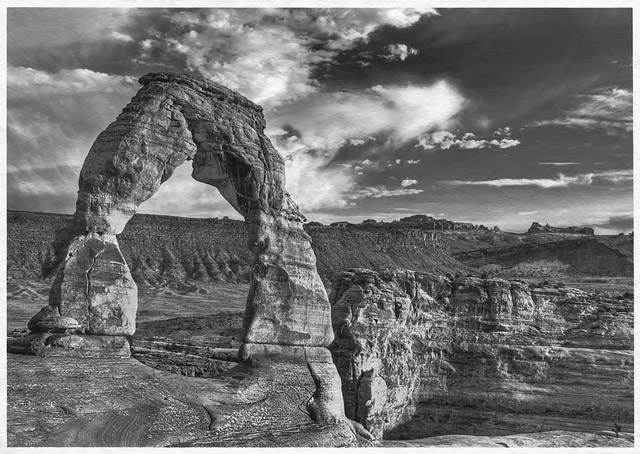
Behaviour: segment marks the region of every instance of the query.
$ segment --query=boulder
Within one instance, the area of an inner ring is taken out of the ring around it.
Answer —
[[[78,330],[82,328],[80,324],[74,319],[70,317],[59,316],[55,317],[50,317],[45,319],[41,321],[36,324],[36,332],[66,333]]]
[[[37,324],[43,320],[52,317],[59,317],[60,315],[58,307],[50,306],[45,306],[29,320],[27,327],[31,332],[37,332]]]

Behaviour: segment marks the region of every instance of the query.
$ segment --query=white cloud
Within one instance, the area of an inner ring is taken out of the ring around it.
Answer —
[[[350,172],[352,168],[357,171],[354,166],[347,164],[341,168],[323,169],[325,158],[314,154],[307,153],[308,149],[306,144],[297,138],[293,139],[282,134],[276,135],[272,133],[271,139],[278,150],[285,158],[286,174],[286,187],[288,191],[299,206],[303,213],[326,208],[347,208],[349,204],[344,194],[349,192],[353,187],[354,183]]]
[[[392,142],[398,144],[417,139],[422,133],[451,124],[453,117],[467,104],[465,99],[448,81],[440,80],[431,85],[417,86],[375,86],[370,89],[348,92],[325,93],[308,97],[303,101],[284,106],[276,112],[268,115],[268,125],[276,130],[288,124],[301,132],[301,139],[307,144],[309,149],[336,150],[348,140],[367,138],[384,132],[388,133]]]
[[[412,165],[418,164],[420,161],[420,159],[416,160],[406,160],[407,164]]]
[[[268,128],[267,133],[276,147],[286,157],[288,177],[287,188],[304,211],[323,208],[348,206],[349,193],[353,188],[352,176],[346,168],[324,168],[345,143],[360,144],[359,139],[373,144],[376,135],[385,134],[388,138],[386,144],[377,146],[398,146],[411,140],[416,140],[419,135],[427,131],[448,125],[465,104],[465,100],[454,87],[443,80],[427,86],[376,86],[371,89],[349,92],[328,93],[309,96],[303,100],[287,105],[267,115]],[[293,143],[286,132],[287,125],[299,132],[299,136]],[[309,191],[310,181],[324,189],[316,191]],[[302,175],[295,174],[303,171]]]
[[[561,173],[557,174],[556,179],[546,178],[539,178],[535,179],[523,178],[517,179],[507,178],[491,180],[471,181],[458,181],[456,180],[443,182],[443,183],[456,186],[478,186],[501,187],[528,186],[534,186],[547,189],[574,186],[588,186],[597,180],[602,180],[613,183],[629,181],[633,181],[633,173],[630,168],[629,170],[614,170],[595,173],[585,173],[572,176],[567,176]]]
[[[365,142],[365,140],[359,139],[350,139],[349,142],[351,145],[358,146],[363,145]]]
[[[379,10],[377,14],[382,18],[383,22],[396,27],[407,27],[417,22],[423,14],[432,15],[438,15],[435,9],[422,7],[417,8],[392,8]]]
[[[494,139],[490,142],[489,143],[500,148],[507,148],[514,147],[521,144],[520,140],[514,139],[510,139],[504,138],[499,141],[495,139]]]
[[[401,186],[404,188],[417,184],[419,182],[416,180],[406,178],[401,181]]]
[[[405,61],[408,56],[412,55],[416,55],[420,52],[416,49],[410,47],[405,44],[391,44],[386,46],[387,54],[382,56],[387,60],[392,61],[398,60]]]
[[[566,166],[577,165],[580,163],[576,162],[539,162],[537,165],[559,166]]]
[[[417,147],[421,147],[425,150],[441,149],[446,150],[451,149],[452,147],[460,149],[483,149],[495,147],[504,149],[517,146],[521,143],[519,140],[509,138],[510,134],[510,130],[508,127],[497,130],[493,134],[494,139],[490,140],[478,138],[475,134],[468,132],[463,135],[460,139],[454,134],[447,131],[437,131],[429,134],[425,134],[419,137]],[[507,135],[500,140],[496,139],[500,135]]]
[[[585,174],[573,177],[567,177],[560,173],[556,179],[529,179],[525,178],[517,179],[508,178],[491,180],[475,181],[449,181],[446,183],[457,186],[487,186],[494,187],[517,186],[535,186],[543,188],[551,188],[566,187],[570,185],[590,185],[593,179],[591,174]]]
[[[366,41],[370,33],[380,26],[387,25],[406,27],[418,21],[422,14],[438,14],[432,9],[288,9],[281,8],[262,9],[213,9],[204,11],[185,11],[173,14],[168,18],[177,26],[166,32],[153,31],[145,42],[148,51],[140,56],[140,60],[153,63],[151,48],[184,55],[189,69],[197,72],[241,93],[269,110],[318,91],[317,82],[310,76],[313,66],[329,60],[339,52],[353,48],[361,40]],[[411,49],[406,48],[407,55],[411,54]]]
[[[116,40],[127,42],[132,42],[135,40],[130,36],[117,31],[113,31],[108,35],[112,38]]]
[[[546,120],[535,123],[534,126],[559,125],[588,129],[604,129],[608,134],[615,135],[626,134],[632,132],[633,122],[633,93],[629,90],[615,88],[604,90],[599,93],[590,95],[579,95],[584,101],[572,111],[565,112],[563,116],[550,120]]]
[[[23,67],[9,67],[7,69],[7,98],[39,98],[43,96],[59,98],[64,95],[74,95],[91,92],[96,93],[121,92],[125,89],[137,89],[139,85],[136,78],[128,76],[115,76],[86,69],[78,69],[62,70],[56,73],[50,73],[35,69]]]
[[[607,180],[612,182],[616,182],[633,181],[633,169],[624,169],[622,170],[613,170],[605,171],[593,174],[595,178]]]
[[[373,187],[365,187],[365,188],[353,191],[350,197],[351,199],[370,198],[377,198],[399,196],[405,195],[418,194],[423,192],[423,190],[417,189],[405,189],[407,188],[390,190],[383,186],[377,186]]]

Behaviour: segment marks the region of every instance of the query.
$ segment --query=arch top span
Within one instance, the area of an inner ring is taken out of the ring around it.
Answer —
[[[143,86],[113,123],[97,137],[87,156],[79,177],[79,192],[74,221],[78,231],[119,234],[140,204],[149,199],[185,160],[193,160],[193,176],[196,180],[216,186],[233,207],[245,217],[254,209],[280,211],[285,196],[284,162],[264,133],[266,124],[261,107],[242,96],[214,82],[194,76],[168,73],[149,73],[138,80]]]

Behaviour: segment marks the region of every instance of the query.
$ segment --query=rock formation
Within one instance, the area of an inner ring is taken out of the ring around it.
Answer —
[[[137,288],[116,239],[140,204],[149,199],[183,162],[193,160],[193,177],[198,181],[215,186],[229,203],[244,217],[248,230],[248,245],[253,255],[250,286],[245,315],[245,338],[241,356],[245,361],[292,355],[305,360],[316,385],[316,391],[309,403],[309,409],[319,420],[330,422],[344,418],[339,378],[326,348],[333,340],[329,305],[325,289],[317,272],[309,237],[301,227],[305,219],[285,189],[284,161],[264,134],[265,122],[261,108],[240,95],[206,79],[167,73],[151,73],[139,79],[143,86],[113,123],[97,137],[85,161],[80,175],[76,211],[69,225],[57,232],[54,242],[55,262],[61,262],[50,295],[50,306],[58,308],[60,315],[76,319],[88,335],[126,336],[134,333],[137,302]]]
[[[464,434],[500,435],[562,429],[594,432],[612,427],[614,421],[632,425],[633,418],[633,356],[633,300],[623,295],[591,294],[572,288],[531,288],[521,282],[470,277],[451,280],[442,276],[402,270],[379,272],[353,268],[335,280],[330,297],[336,340],[331,348],[343,381],[343,392],[347,416],[360,422],[378,438],[418,438],[437,435]]]
[[[531,226],[527,232],[528,234],[543,233],[564,233],[573,234],[594,235],[594,229],[590,227],[578,227],[574,226],[564,227],[555,227],[548,224],[544,225],[544,226],[537,222],[533,222]]]

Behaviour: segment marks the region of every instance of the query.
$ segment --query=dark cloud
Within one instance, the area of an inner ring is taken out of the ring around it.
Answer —
[[[171,40],[193,30],[199,32],[205,26],[201,23],[181,23],[174,20],[178,15],[189,12],[197,16],[205,14],[207,10],[150,8],[126,10],[126,14],[117,15],[110,9],[92,8],[88,9],[78,8],[71,10],[63,8],[36,8],[31,11],[20,8],[13,8],[9,15],[7,35],[8,47],[8,62],[10,66],[23,66],[55,73],[61,70],[81,68],[103,73],[139,76],[152,71],[192,72],[186,62],[187,56],[171,48]],[[224,53],[224,48],[217,47],[212,42],[210,51]],[[114,19],[112,26],[106,26],[110,19]],[[36,28],[45,29],[38,32]],[[95,27],[92,34],[91,26]]]
[[[316,76],[330,86],[349,85],[355,88],[397,81],[417,83],[443,78],[458,84],[462,92],[474,102],[467,111],[465,120],[472,127],[475,119],[485,118],[493,122],[488,128],[501,126],[506,120],[515,125],[552,116],[580,102],[572,96],[606,86],[632,87],[632,73],[630,65],[621,67],[620,62],[631,62],[632,24],[631,9],[490,9],[439,9],[440,15],[425,17],[411,27],[400,29],[389,26],[381,28],[371,34],[369,42],[345,52],[335,60],[335,64],[318,69]],[[420,58],[409,58],[405,61],[388,61],[381,57],[371,66],[362,67],[358,62],[361,54],[385,55],[385,48],[391,43],[401,43],[418,50]],[[474,126],[483,126],[481,121]]]
[[[633,230],[634,226],[633,215],[620,215],[618,216],[612,216],[605,222],[597,224],[593,224],[589,226],[596,227],[611,230],[617,230],[625,232]]]

